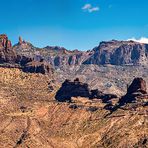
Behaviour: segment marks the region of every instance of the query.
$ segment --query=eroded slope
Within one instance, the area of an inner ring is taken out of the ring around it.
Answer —
[[[59,87],[56,83],[52,81],[53,78],[45,75],[37,74],[28,74],[21,71],[17,69],[0,68],[0,118],[1,122],[0,131],[0,147],[4,148],[5,147],[9,148],[16,147],[25,147],[32,148],[36,147],[45,148],[77,148],[79,147],[84,148],[89,147],[93,148],[104,147],[148,147],[148,115],[147,117],[148,106],[142,106],[138,107],[134,110],[124,108],[120,108],[108,116],[105,115],[110,114],[108,110],[104,109],[105,103],[103,103],[99,100],[89,100],[85,98],[71,98],[73,99],[72,103],[62,103],[55,101],[54,96]],[[53,87],[53,90],[48,89],[49,87],[49,81],[50,83],[50,88]],[[119,100],[115,100],[116,103]]]

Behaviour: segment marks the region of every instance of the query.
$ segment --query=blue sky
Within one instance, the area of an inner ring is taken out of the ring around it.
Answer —
[[[13,44],[18,41],[18,36],[22,36],[22,38],[34,44],[35,46],[42,47],[49,45],[53,45],[63,46],[69,49],[77,49],[84,50],[91,49],[99,44],[100,41],[105,40],[117,39],[121,40],[125,40],[129,39],[134,38],[138,39],[142,37],[148,37],[148,0],[6,0],[0,0],[0,6],[1,4],[0,12],[1,16],[0,21],[0,33],[6,33],[9,37]]]

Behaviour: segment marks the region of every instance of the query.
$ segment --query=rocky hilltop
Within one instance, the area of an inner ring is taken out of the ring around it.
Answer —
[[[77,77],[73,82],[69,80],[65,80],[61,87],[57,92],[56,97],[55,95],[55,99],[61,102],[67,101],[71,101],[71,98],[74,97],[83,97],[91,99],[97,98],[95,99],[102,99],[103,102],[106,102],[113,98],[117,98],[117,95],[113,94],[105,94],[97,89],[95,89],[91,90],[88,85],[87,83],[82,83]]]
[[[122,105],[126,104],[127,103],[135,102],[139,101],[140,102],[145,101],[142,99],[148,99],[148,94],[147,92],[146,81],[142,79],[144,78],[135,78],[129,87],[128,87],[126,95],[123,97],[121,99],[119,104]]]

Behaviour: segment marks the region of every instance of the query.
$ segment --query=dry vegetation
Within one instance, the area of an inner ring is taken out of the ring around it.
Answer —
[[[148,108],[147,106],[143,107],[140,107],[133,111],[131,110],[127,110],[119,109],[109,116],[104,117],[110,112],[102,108],[106,105],[101,102],[102,101],[96,100],[91,101],[83,98],[73,98],[73,103],[60,103],[55,101],[54,98],[55,93],[59,86],[53,82],[54,91],[49,91],[48,84],[53,78],[46,75],[36,74],[30,74],[24,73],[18,69],[14,69],[0,68],[0,119],[1,123],[0,130],[0,147],[3,148],[36,148],[34,147],[43,148],[100,148],[115,148],[115,147],[119,148],[123,147],[128,148],[139,148],[137,147],[144,148],[148,147],[148,115],[147,117]]]

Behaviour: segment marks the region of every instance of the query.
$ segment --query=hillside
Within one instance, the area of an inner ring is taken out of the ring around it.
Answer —
[[[148,106],[139,106],[134,109],[130,109],[130,106],[135,105],[131,103],[127,106],[120,108],[112,113],[111,115],[108,115],[110,111],[104,108],[107,104],[98,99],[89,100],[85,98],[77,97],[79,98],[72,98],[72,103],[62,103],[55,101],[54,96],[61,85],[55,84],[52,79],[46,75],[38,74],[28,74],[16,69],[4,68],[0,68],[1,75],[0,82],[1,89],[0,90],[0,117],[1,121],[0,134],[0,147],[5,147],[9,148],[14,147],[30,147],[28,148],[41,147],[51,148],[54,147],[59,148],[63,147],[66,148],[89,147],[93,148],[102,147],[146,147],[148,146],[148,127],[147,116]],[[118,99],[114,99],[114,103],[118,102]],[[53,90],[48,89],[53,87]]]

